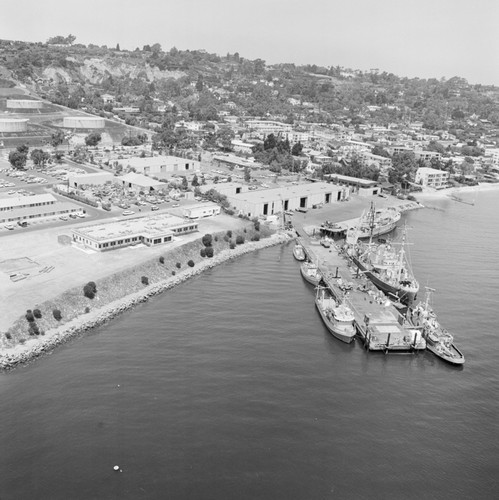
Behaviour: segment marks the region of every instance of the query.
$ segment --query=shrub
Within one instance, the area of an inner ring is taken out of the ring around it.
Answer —
[[[209,247],[212,246],[212,242],[213,238],[211,234],[207,233],[202,238],[202,242],[205,247]]]
[[[255,234],[251,239],[251,241],[259,241],[260,239],[260,238],[259,234]]]
[[[234,242],[231,242],[230,245],[230,249],[234,249],[236,246]]]
[[[85,313],[89,313],[90,311],[90,307],[86,306],[88,307],[85,307]]]
[[[214,239],[215,242],[218,242],[219,239],[218,236],[215,236]]]
[[[240,235],[238,235],[236,239],[236,244],[239,245],[244,244],[245,240],[244,236]]]
[[[213,247],[210,247],[206,248],[206,257],[211,258],[212,258],[214,254],[214,250]]]
[[[36,322],[31,322],[33,323],[30,323],[29,333],[31,336],[40,334],[40,331],[38,325],[37,326]]]
[[[171,272],[172,276],[175,276],[176,273],[175,270],[172,270],[172,274]]]
[[[6,333],[5,336],[9,341],[12,337],[10,333]]]
[[[260,220],[259,222],[258,220],[254,222],[254,227],[256,231],[260,231]]]
[[[53,312],[53,317],[58,321],[60,321],[62,319],[62,315],[60,310],[58,309],[54,309]]]
[[[245,229],[244,227],[243,232],[246,233],[247,231],[246,227]]]
[[[159,262],[162,264],[164,264],[164,257],[162,256],[159,257]]]
[[[229,230],[226,232],[226,236],[229,238],[233,237],[232,236],[232,232],[233,231]]]
[[[190,267],[194,267],[195,264],[193,260],[192,259],[188,261],[188,266]]]
[[[34,317],[38,319],[41,319],[42,318],[42,314],[40,310],[38,309],[34,309],[33,312]]]
[[[35,321],[35,318],[31,310],[27,310],[26,314],[25,316],[27,321],[31,323]]]
[[[177,261],[176,266],[179,270],[181,268],[181,264],[182,263],[178,262]]]
[[[90,280],[83,288],[83,292],[86,297],[90,299],[94,298],[97,292],[97,288],[95,282],[91,281]]]
[[[229,242],[230,240],[229,236],[227,235],[225,235],[223,239],[224,239],[225,242]]]
[[[206,258],[206,248],[202,248],[200,251],[200,256],[204,258],[205,256]]]
[[[141,279],[142,284],[146,286],[149,284],[149,280],[148,277],[144,276],[142,276]]]

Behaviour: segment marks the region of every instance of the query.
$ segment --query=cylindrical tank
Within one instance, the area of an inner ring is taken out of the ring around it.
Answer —
[[[64,117],[63,122],[63,128],[80,129],[101,129],[105,127],[105,122],[104,118],[98,117],[90,117],[77,116],[73,117]]]
[[[43,102],[38,100],[18,99],[8,99],[6,103],[6,108],[9,109],[23,110],[24,109],[39,109],[43,108]]]
[[[6,119],[0,118],[0,132],[4,132],[8,133],[15,132],[23,132],[27,131],[27,127],[28,119]]]

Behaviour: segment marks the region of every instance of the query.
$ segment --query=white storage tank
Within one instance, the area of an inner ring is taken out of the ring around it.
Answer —
[[[8,119],[0,118],[0,132],[10,133],[13,132],[23,132],[27,131],[27,127],[28,119]]]
[[[34,109],[39,109],[43,108],[43,102],[38,100],[18,99],[8,99],[6,103],[6,109],[21,110],[25,109],[29,110]]]
[[[73,117],[63,117],[63,127],[73,129],[101,129],[105,127],[105,122],[104,118],[98,117],[90,117],[77,116]]]

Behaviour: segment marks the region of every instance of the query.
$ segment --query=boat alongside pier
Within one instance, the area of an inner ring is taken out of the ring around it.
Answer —
[[[405,308],[398,309],[388,298],[371,283],[365,275],[351,265],[347,255],[334,243],[330,248],[325,248],[312,242],[313,238],[303,235],[299,240],[310,260],[316,263],[319,270],[322,275],[322,279],[334,298],[348,306],[354,314],[354,322],[357,332],[357,336],[363,343],[366,349],[370,351],[393,352],[417,352],[426,348],[426,342],[419,329],[405,318]]]

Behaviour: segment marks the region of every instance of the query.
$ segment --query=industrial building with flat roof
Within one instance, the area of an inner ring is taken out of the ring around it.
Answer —
[[[97,251],[107,251],[143,243],[148,246],[154,246],[172,241],[175,236],[190,233],[198,230],[198,223],[168,214],[145,217],[137,217],[124,220],[108,222],[72,229],[72,239],[74,243],[79,244]]]
[[[200,162],[191,159],[181,158],[173,156],[154,156],[152,157],[133,157],[123,161],[125,167],[133,168],[136,173],[147,175],[155,174],[174,173],[190,173],[200,169]]]
[[[81,207],[70,202],[60,202],[52,194],[42,194],[38,195],[21,197],[0,199],[0,223],[8,223],[20,221],[26,221],[76,212],[84,212]]]
[[[231,196],[228,196],[228,200],[233,208],[241,214],[253,217],[262,215],[266,216],[283,211],[292,210],[306,210],[313,207],[314,205],[327,204],[337,201],[342,201],[348,197],[348,188],[344,186],[339,186],[322,182],[315,183],[306,183],[297,185],[246,192]]]

